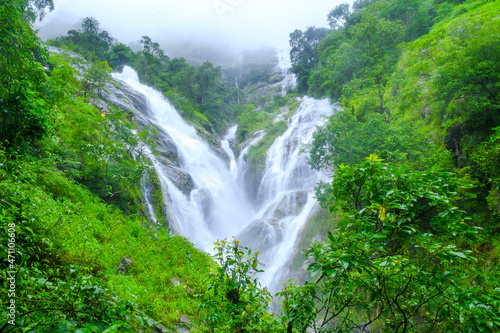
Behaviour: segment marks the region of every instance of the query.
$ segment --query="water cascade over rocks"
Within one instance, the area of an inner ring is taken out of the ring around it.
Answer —
[[[161,93],[139,82],[136,71],[126,66],[121,74],[114,74],[115,78],[125,83],[144,96],[147,102],[147,110],[141,111],[150,123],[156,126],[161,134],[160,139],[166,137],[174,143],[177,151],[178,166],[166,160],[154,159],[154,165],[162,186],[163,191],[168,199],[167,208],[174,231],[187,237],[199,247],[208,251],[212,250],[214,240],[237,234],[248,222],[248,217],[253,215],[253,211],[242,190],[232,176],[226,161],[222,158],[202,139],[198,136],[194,127],[185,122],[172,105],[165,99]],[[234,154],[231,163],[234,163]]]
[[[275,290],[279,287],[281,271],[287,263],[292,254],[300,232],[307,221],[316,202],[313,195],[315,186],[319,180],[326,180],[326,176],[311,169],[306,160],[306,155],[300,153],[301,145],[311,143],[317,126],[324,121],[324,116],[331,115],[333,108],[327,100],[318,100],[305,97],[300,107],[289,121],[288,128],[282,135],[277,138],[267,152],[266,157],[266,165],[257,195],[257,203],[260,208],[255,220],[237,236],[243,243],[262,253],[261,259],[266,265],[265,272],[261,277],[264,284]]]
[[[120,89],[106,98],[127,109],[132,102],[140,126],[152,125],[158,129],[158,156],[150,156],[160,181],[169,223],[174,232],[186,236],[201,249],[212,252],[214,240],[235,236],[241,240],[243,244],[261,252],[260,261],[265,262],[265,273],[261,276],[263,283],[276,291],[285,265],[294,252],[297,240],[316,203],[313,193],[315,184],[326,176],[311,169],[307,163],[305,154],[300,153],[301,145],[311,143],[316,126],[324,122],[323,118],[334,111],[328,100],[318,100],[306,97],[301,100],[301,105],[288,121],[288,129],[276,139],[267,152],[265,169],[254,196],[248,194],[248,184],[253,181],[244,158],[251,146],[257,144],[265,135],[264,131],[257,132],[246,142],[241,145],[239,155],[234,154],[236,126],[230,127],[219,146],[210,145],[198,135],[196,129],[185,121],[161,93],[139,82],[136,71],[126,66],[122,73],[112,75],[120,84]],[[294,84],[294,78],[287,70],[286,56],[279,54],[279,65],[284,71],[283,91]],[[151,202],[151,186],[146,181],[143,186],[146,208],[154,221],[154,211]],[[128,99],[128,104],[122,101]]]

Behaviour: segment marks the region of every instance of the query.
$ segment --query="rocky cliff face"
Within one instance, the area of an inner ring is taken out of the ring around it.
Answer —
[[[133,120],[138,124],[138,131],[147,126],[154,128],[156,133],[153,139],[157,146],[155,149],[157,155],[155,159],[173,185],[179,189],[185,196],[189,197],[196,186],[192,177],[187,170],[182,168],[182,162],[176,144],[170,135],[160,126],[153,121],[154,117],[150,109],[146,97],[135,90],[122,81],[116,79],[106,85],[101,94],[103,101],[93,100],[92,103],[100,103],[105,105],[104,101],[123,111],[128,113]],[[207,132],[205,129],[196,127],[200,136],[204,138],[211,148],[218,156],[229,164],[229,158],[220,145],[220,139],[217,135]],[[150,185],[145,187],[144,193],[147,204],[151,205],[154,200],[152,199],[155,195],[152,190],[161,191],[161,187],[152,187],[151,175],[146,175],[144,182]],[[202,191],[197,191],[195,200],[204,208],[202,209],[208,216],[210,212],[210,196]],[[162,194],[164,200],[163,205],[167,205],[171,204],[168,192],[164,190]],[[157,221],[158,217],[152,215],[152,220]],[[148,211],[159,211],[152,207]],[[170,222],[167,215],[166,220]]]

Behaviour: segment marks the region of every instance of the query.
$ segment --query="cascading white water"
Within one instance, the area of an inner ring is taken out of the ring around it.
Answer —
[[[221,142],[221,145],[224,150],[229,157],[230,159],[230,170],[231,176],[235,179],[237,178],[238,172],[237,162],[236,162],[234,153],[230,146],[230,141],[234,140],[236,136],[237,127],[239,126],[235,125],[228,129],[227,134],[226,134]]]
[[[274,290],[279,278],[277,274],[292,255],[300,232],[304,226],[316,201],[313,195],[315,185],[321,179],[326,180],[326,176],[311,169],[306,160],[306,155],[300,153],[301,145],[311,143],[317,126],[323,122],[324,116],[332,115],[333,109],[328,100],[321,100],[305,97],[300,107],[289,121],[288,128],[281,136],[277,138],[267,152],[266,157],[266,165],[257,196],[261,207],[254,220],[240,235],[247,245],[256,247],[263,255],[266,265],[265,273],[261,277],[264,284]]]
[[[278,51],[278,66],[285,75],[284,79],[283,79],[281,84],[282,90],[281,94],[284,96],[286,95],[287,89],[295,87],[296,83],[296,78],[294,74],[290,72],[291,64],[289,53],[290,53],[288,49],[282,49]]]
[[[252,207],[247,201],[244,195],[230,171],[226,163],[212,151],[208,144],[198,136],[194,127],[185,122],[175,109],[164,97],[161,93],[139,82],[136,71],[126,66],[121,74],[114,74],[115,78],[124,82],[145,96],[147,100],[151,117],[150,121],[170,135],[178,149],[180,166],[191,175],[196,188],[191,192],[189,197],[174,185],[167,175],[166,166],[156,161],[154,163],[161,182],[166,185],[171,204],[168,208],[171,216],[175,221],[175,231],[188,237],[200,248],[210,251],[215,239],[234,235],[248,223],[248,217],[253,215]],[[200,207],[198,198],[202,194],[210,203],[210,217],[203,211],[205,207]]]
[[[121,74],[114,74],[115,78],[124,82],[133,89],[145,96],[147,107],[146,117],[173,142],[178,162],[172,162],[169,155],[166,159],[151,157],[162,187],[170,223],[174,231],[187,237],[201,249],[211,252],[214,240],[235,235],[242,240],[243,244],[263,253],[261,259],[266,263],[265,272],[261,277],[264,284],[276,291],[281,271],[294,252],[300,233],[316,203],[313,193],[314,187],[323,175],[311,169],[307,163],[305,154],[300,153],[301,146],[312,142],[313,134],[318,124],[322,123],[323,117],[331,114],[333,109],[329,102],[306,97],[301,100],[301,105],[288,122],[288,129],[276,139],[266,154],[266,164],[260,183],[255,183],[255,177],[250,172],[244,158],[251,146],[257,144],[265,135],[265,131],[259,131],[243,144],[237,160],[229,143],[235,139],[237,126],[230,127],[220,144],[229,158],[229,164],[202,139],[198,136],[194,127],[185,122],[172,105],[157,91],[140,83],[134,70],[126,66]],[[285,53],[278,54],[279,62],[278,67],[282,69],[285,77],[282,83],[282,93],[295,84],[295,77],[288,71],[289,61]],[[252,205],[248,200],[244,189],[251,182],[255,199]],[[188,190],[179,185],[183,181],[189,183],[191,178],[194,186]],[[154,211],[146,197],[147,210],[153,217]],[[182,174],[181,181],[172,176],[172,172]],[[258,212],[253,211],[258,206]]]
[[[285,133],[276,139],[273,144],[268,150],[266,154],[266,166],[261,184],[259,188],[259,197],[266,202],[275,197],[279,193],[292,190],[309,189],[313,189],[318,180],[319,173],[311,169],[306,160],[306,155],[300,153],[301,145],[311,143],[313,138],[313,134],[324,117],[332,113],[332,107],[328,100],[318,100],[311,98],[305,97],[299,109],[292,117],[289,121],[288,128]]]

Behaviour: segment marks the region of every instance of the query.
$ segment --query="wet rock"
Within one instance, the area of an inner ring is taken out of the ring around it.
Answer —
[[[213,205],[213,197],[211,193],[208,189],[204,188],[192,192],[194,193],[193,194],[193,198],[196,203],[202,212],[205,219],[206,220],[208,220],[211,214]]]
[[[69,51],[68,50],[52,46],[47,46],[49,53],[56,54],[62,54],[70,57],[73,58],[82,59],[80,60],[85,61],[85,59],[81,56],[80,55],[73,52]]]
[[[176,187],[180,190],[188,197],[195,186],[194,181],[191,176],[186,170],[173,166],[165,166],[165,170],[168,178],[173,182]]]
[[[230,166],[230,158],[223,148],[222,148],[220,141],[215,144],[211,144],[210,146],[215,154],[221,158],[229,168]]]
[[[189,318],[184,315],[181,315],[179,318],[179,322],[182,324],[191,324],[191,322]]]
[[[123,94],[127,97],[127,99],[135,109],[145,116],[150,118],[151,114],[150,111],[149,104],[145,96],[134,89],[132,89],[129,85],[122,81],[116,80],[119,84],[119,88]]]
[[[111,84],[106,84],[101,92],[101,98],[113,105],[115,107],[133,116],[137,111],[133,105],[133,102],[118,88],[114,85],[124,85],[126,84],[116,80]]]
[[[179,165],[178,161],[179,159],[178,150],[176,144],[167,132],[161,128],[157,128],[158,132],[158,136],[154,139],[157,144],[157,150],[161,159],[162,158],[169,160],[164,162],[168,163],[173,164],[178,167]]]
[[[96,107],[99,111],[100,112],[105,114],[109,113],[108,105],[102,100],[98,99],[91,99],[89,103],[90,104]]]
[[[190,327],[191,321],[188,317],[184,316],[186,315],[181,315],[179,318],[180,325],[177,326],[177,332],[190,332],[189,325]]]
[[[284,235],[284,231],[279,220],[274,218],[268,218],[266,219],[257,219],[250,223],[237,237],[243,246],[250,246],[254,252],[263,252],[282,241]]]
[[[179,280],[178,279],[174,277],[175,278],[171,278],[171,282],[173,283],[174,287],[176,287],[180,285],[181,284]]]
[[[216,133],[212,131],[212,133],[208,131],[203,127],[193,122],[189,122],[196,130],[198,135],[210,146],[211,150],[225,162],[228,167],[230,166],[230,158],[221,145],[221,139]]]
[[[306,190],[294,191],[296,192],[287,193],[280,201],[277,205],[268,209],[264,215],[265,216],[271,216],[276,219],[281,219],[289,216],[293,216],[298,214],[302,209],[307,202],[308,197],[308,193]]]
[[[128,267],[132,265],[132,260],[124,256],[123,256],[121,261],[118,266],[118,273],[120,273],[126,275],[128,270]]]
[[[152,333],[167,333],[170,331],[167,328],[159,324],[157,325],[153,328]]]
[[[313,218],[314,218],[320,214],[324,213],[323,212],[323,209],[317,201],[312,208],[310,212],[308,218],[307,216],[307,221],[309,221]]]
[[[239,169],[239,179],[243,182],[244,186],[243,187],[245,190],[249,199],[254,202],[256,201],[257,197],[258,190],[262,179],[262,172],[255,172],[255,170],[250,170],[250,169],[246,161],[246,156],[248,152],[249,147],[255,145],[265,136],[266,132],[262,130],[253,134],[252,137],[247,140],[240,145],[240,150],[238,159]]]

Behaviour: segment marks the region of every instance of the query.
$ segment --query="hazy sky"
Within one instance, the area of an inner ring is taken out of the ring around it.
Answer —
[[[108,31],[121,42],[127,43],[139,40],[142,35],[148,35],[155,40],[202,41],[211,43],[231,45],[240,48],[255,48],[264,45],[283,47],[288,44],[288,36],[295,29],[304,29],[309,26],[327,27],[326,17],[329,11],[346,0],[217,0],[88,0],[54,0],[55,8],[38,26],[42,32],[57,24],[70,25],[87,16],[94,16],[101,24],[101,28]]]

